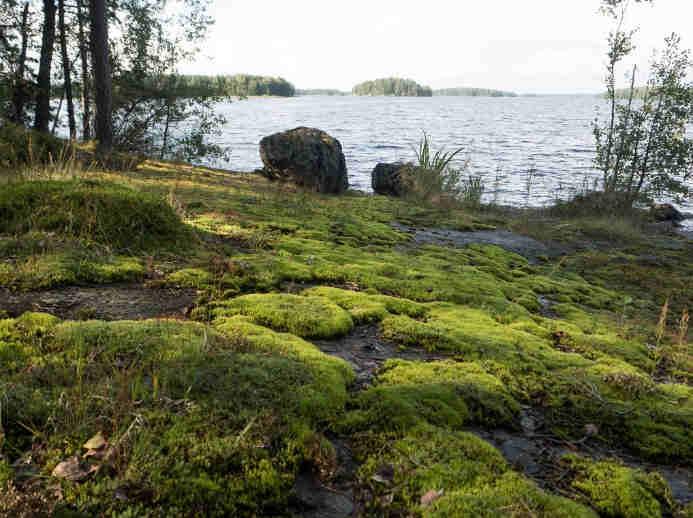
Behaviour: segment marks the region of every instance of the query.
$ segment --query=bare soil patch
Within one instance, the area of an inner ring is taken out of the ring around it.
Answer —
[[[156,318],[185,318],[194,305],[196,297],[196,290],[166,289],[149,288],[140,284],[67,287],[42,291],[22,292],[12,292],[8,290],[0,290],[0,311],[13,318],[29,311],[48,313],[65,320],[73,320],[96,319],[109,321],[126,320],[142,320]]]
[[[465,247],[472,244],[479,244],[494,245],[523,256],[534,263],[541,257],[556,257],[566,253],[564,249],[554,244],[546,244],[529,237],[505,230],[464,231],[436,228],[416,228],[394,223],[393,227],[398,230],[410,234],[415,245],[433,245],[459,247]]]
[[[373,325],[359,326],[348,335],[337,339],[329,340],[320,340],[312,342],[324,353],[339,357],[350,363],[356,372],[357,377],[353,390],[360,390],[371,384],[377,372],[386,360],[394,358],[421,361],[432,361],[450,358],[442,353],[430,353],[422,349],[407,348],[385,341],[378,336],[377,326]]]

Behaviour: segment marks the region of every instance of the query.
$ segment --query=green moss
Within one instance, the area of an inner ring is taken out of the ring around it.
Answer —
[[[389,314],[401,314],[416,318],[423,317],[426,313],[426,307],[422,304],[405,299],[376,294],[351,291],[329,287],[319,287],[304,291],[302,295],[324,297],[329,299],[348,311],[356,323],[376,322],[381,320]]]
[[[566,270],[577,272],[594,285],[605,286],[623,291],[631,296],[642,300],[652,319],[655,319],[662,305],[668,298],[671,314],[679,317],[684,308],[690,308],[692,303],[690,285],[690,280],[693,275],[693,266],[687,258],[693,254],[693,245],[691,241],[660,238],[649,238],[641,242],[629,242],[626,254],[612,251],[592,251],[580,253],[567,258],[565,265]]]
[[[46,350],[47,344],[52,338],[53,331],[59,320],[51,315],[39,313],[25,313],[19,318],[14,320],[10,319],[0,320],[0,373],[3,377],[8,376],[24,367],[29,359],[40,356]]]
[[[144,278],[146,270],[141,260],[133,257],[95,254],[73,251],[50,253],[16,259],[13,264],[0,264],[0,285],[19,290],[35,290],[46,289],[62,285],[89,284],[95,283],[99,284],[134,281],[140,280]]]
[[[502,382],[497,378],[483,369],[479,364],[471,362],[440,361],[424,363],[399,360],[388,360],[378,378],[378,386],[390,387],[395,390],[430,385],[448,385],[454,388],[455,393],[463,399],[469,410],[471,422],[492,426],[511,425],[519,412],[519,404],[509,393]]]
[[[642,345],[634,344],[631,349],[614,335],[583,335],[570,324],[541,319],[502,324],[483,311],[449,304],[431,304],[425,323],[402,315],[388,317],[382,321],[382,336],[405,345],[452,351],[464,355],[465,359],[479,362],[506,385],[515,399],[540,405],[546,408],[550,426],[559,434],[580,434],[584,424],[597,424],[603,437],[623,443],[649,457],[692,458],[693,450],[688,446],[693,438],[690,431],[691,400],[687,391],[678,390],[675,398],[667,395],[670,385],[656,384],[642,369],[601,351],[611,352],[645,365],[652,365],[643,356]],[[564,343],[565,337],[556,338],[556,326],[570,328],[581,344],[592,344],[590,349]],[[602,332],[603,323],[594,324]]]
[[[599,462],[573,455],[567,455],[561,460],[570,470],[570,486],[581,495],[587,503],[599,512],[601,516],[631,518],[639,518],[663,516],[663,512],[670,513],[672,506],[671,492],[665,480],[657,473],[648,473],[626,467],[617,462],[607,461]]]
[[[7,461],[0,459],[0,487],[4,491],[7,484],[13,480],[14,476],[14,471]],[[0,441],[0,448],[2,447],[2,443]]]
[[[323,353],[313,345],[293,335],[275,332],[267,328],[252,324],[240,316],[228,318],[220,318],[215,321],[215,328],[242,349],[262,354],[271,354],[296,359],[309,367],[313,377],[313,382],[305,391],[295,395],[299,400],[302,413],[308,416],[312,416],[312,420],[317,422],[331,419],[342,409],[347,399],[346,387],[354,380],[354,373],[350,366],[342,360]]]
[[[215,317],[243,315],[255,323],[279,331],[286,331],[301,337],[322,338],[329,338],[346,334],[353,328],[353,321],[349,314],[327,298],[310,296],[306,297],[286,294],[255,294],[240,297],[221,303],[211,311]]]
[[[199,268],[185,268],[174,272],[167,277],[167,282],[178,287],[187,288],[201,288],[209,286],[213,281],[213,275],[206,270]]]
[[[46,476],[61,460],[84,452],[81,445],[99,430],[115,448],[116,460],[105,463],[98,473],[80,484],[64,483],[62,489],[64,504],[90,514],[134,513],[139,516],[184,515],[192,511],[212,516],[239,515],[273,515],[285,511],[296,471],[304,462],[319,463],[327,453],[308,446],[316,425],[336,419],[347,399],[346,385],[354,378],[350,367],[341,360],[324,355],[316,347],[294,336],[279,334],[236,317],[217,321],[219,332],[200,324],[169,321],[119,322],[59,322],[45,315],[25,315],[22,319],[0,321],[0,352],[10,339],[29,348],[30,354],[15,355],[16,369],[3,368],[0,393],[3,403],[3,453],[8,452],[12,461],[31,448],[34,465]],[[29,340],[43,329],[40,355]],[[118,487],[129,495],[127,501],[112,496]]]
[[[519,475],[512,472],[498,451],[490,445],[472,434],[461,432],[452,432],[430,426],[419,426],[398,440],[391,441],[386,436],[373,449],[379,452],[367,456],[359,472],[360,479],[373,497],[368,500],[369,512],[375,516],[416,515],[449,517],[458,516],[534,516],[595,517],[590,510],[568,500],[547,494]],[[427,506],[422,505],[421,497],[433,491],[440,496]]]
[[[383,336],[404,345],[419,346],[432,350],[449,350],[466,354],[473,358],[488,357],[508,357],[513,355],[515,351],[526,349],[530,351],[541,349],[547,342],[541,338],[500,322],[484,310],[449,304],[436,304],[429,307],[428,319],[424,322],[417,321],[405,316],[389,317],[383,321]]]
[[[520,406],[508,392],[500,381],[477,364],[443,361],[426,363],[397,360],[388,360],[379,374],[374,385],[359,393],[351,404],[352,408],[340,424],[341,428],[350,432],[363,432],[375,430],[402,433],[422,423],[427,423],[452,429],[460,429],[471,423],[483,424],[493,426],[513,426]]]
[[[161,198],[105,181],[83,180],[67,181],[36,181],[12,183],[4,187],[0,193],[0,232],[18,234],[33,231],[47,231],[96,242],[117,249],[144,250],[158,248],[170,248],[185,241],[186,233],[183,225],[171,206]]]
[[[566,498],[553,495],[541,490],[532,482],[513,472],[508,472],[494,482],[474,489],[470,491],[453,491],[434,503],[430,512],[425,513],[426,516],[451,518],[457,516],[471,516],[487,518],[494,518],[499,516],[520,517],[527,516],[549,518],[596,518],[596,514],[590,509]]]
[[[340,423],[340,430],[351,433],[375,430],[402,433],[424,422],[454,429],[461,429],[469,419],[469,411],[464,400],[457,391],[454,385],[443,383],[430,383],[423,385],[390,386],[386,385],[373,387],[358,394],[352,404],[353,408]]]
[[[3,404],[3,456],[11,462],[28,451],[44,477],[60,461],[79,452],[84,441],[100,430],[118,449],[117,460],[81,484],[64,484],[65,505],[88,515],[207,515],[276,516],[285,514],[296,472],[302,464],[329,478],[336,456],[321,432],[343,430],[364,463],[361,483],[376,496],[374,515],[509,516],[593,516],[585,506],[548,494],[507,468],[496,450],[459,430],[475,422],[483,426],[513,426],[520,402],[544,413],[546,428],[562,437],[581,440],[587,423],[595,426],[595,441],[618,445],[650,459],[686,463],[693,459],[693,393],[683,381],[693,379],[690,346],[674,335],[682,309],[693,306],[690,293],[690,245],[670,237],[631,242],[631,250],[569,251],[565,257],[533,265],[519,255],[491,246],[417,246],[391,222],[469,230],[491,223],[504,227],[510,217],[416,206],[401,200],[358,195],[330,197],[277,189],[260,178],[161,162],[148,162],[132,173],[98,172],[97,180],[15,184],[0,205],[13,214],[0,233],[0,285],[17,289],[144,279],[204,290],[205,305],[195,314],[214,326],[179,322],[61,323],[34,315],[18,320],[0,320],[0,398]],[[381,336],[404,346],[446,351],[461,362],[388,362],[372,386],[351,398],[346,388],[355,376],[347,364],[324,354],[300,337],[334,337],[349,332],[355,323],[379,323]],[[153,211],[167,196],[188,214],[199,239],[167,238],[171,213]],[[650,350],[660,306],[670,295],[672,312],[659,350]],[[397,484],[378,481],[382,465],[393,465]],[[554,221],[542,237],[571,230],[571,222]],[[428,508],[419,504],[423,493],[445,490]],[[130,219],[144,223],[133,230]]]

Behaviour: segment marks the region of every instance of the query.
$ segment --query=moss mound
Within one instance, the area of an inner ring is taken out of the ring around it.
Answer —
[[[574,455],[566,455],[563,459],[563,463],[570,468],[570,485],[583,499],[588,504],[599,512],[603,516],[630,518],[662,517],[665,512],[668,516],[672,511],[671,493],[666,481],[657,473],[648,473],[627,467],[617,462],[605,461],[594,461]]]
[[[123,250],[149,250],[161,247],[168,248],[181,243],[185,238],[185,228],[175,211],[163,199],[151,194],[138,192],[120,185],[104,181],[82,180],[66,181],[30,181],[7,184],[0,192],[0,233],[22,234],[32,231],[47,231],[70,237],[78,238]]]
[[[406,299],[383,295],[351,291],[330,287],[318,287],[304,291],[303,294],[328,298],[347,311],[356,323],[365,323],[381,321],[389,314],[402,314],[416,318],[423,317],[427,311],[426,306]]]
[[[510,394],[500,380],[475,363],[469,362],[438,361],[427,363],[399,360],[389,360],[385,364],[374,386],[359,394],[354,400],[354,408],[345,418],[342,425],[347,430],[361,432],[374,430],[403,432],[422,423],[427,423],[459,430],[470,422],[494,426],[512,426],[519,411],[519,404]]]
[[[580,504],[544,492],[533,483],[510,469],[500,453],[487,443],[470,433],[451,431],[423,424],[393,442],[388,436],[379,436],[366,447],[370,451],[359,473],[360,479],[370,495],[367,505],[370,516],[420,516],[443,517],[471,516],[478,517],[517,516],[581,518],[595,518],[596,514]]]
[[[33,452],[27,469],[37,482],[32,487],[47,492],[61,484],[61,509],[54,508],[56,499],[42,499],[31,513],[61,516],[71,510],[81,516],[284,516],[295,475],[301,464],[313,462],[320,436],[313,431],[318,424],[336,417],[347,398],[346,386],[354,374],[343,361],[327,356],[296,336],[282,335],[237,319],[228,319],[217,331],[199,324],[168,321],[121,322],[63,322],[43,314],[28,314],[17,320],[0,320],[0,399],[3,403],[2,428],[4,441],[0,445],[0,486],[21,476],[11,465],[26,451]],[[79,483],[49,476],[58,465],[74,458]],[[0,510],[15,516],[10,490],[0,493]],[[107,443],[84,457],[86,441],[97,435]]]
[[[0,121],[0,167],[11,168],[33,163],[43,163],[57,160],[65,153],[69,146],[66,142],[50,135],[45,133],[33,131],[11,123]]]
[[[323,297],[299,296],[287,294],[255,294],[239,297],[223,303],[211,312],[216,317],[223,317],[240,315],[257,324],[268,327],[276,331],[289,332],[297,336],[313,338],[329,338],[346,334],[353,328],[353,321],[349,313],[328,299]]]

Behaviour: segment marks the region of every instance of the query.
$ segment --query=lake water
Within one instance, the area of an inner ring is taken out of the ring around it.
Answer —
[[[222,104],[218,108],[229,120],[217,142],[230,148],[230,161],[213,165],[237,171],[249,171],[261,167],[259,143],[263,136],[300,126],[318,127],[339,139],[343,146],[352,188],[370,191],[370,174],[376,163],[414,159],[414,150],[424,131],[430,135],[435,149],[442,146],[449,150],[461,147],[465,149],[463,160],[468,160],[470,173],[485,177],[486,197],[502,203],[541,205],[549,203],[557,197],[566,197],[599,179],[601,174],[593,168],[594,147],[591,124],[597,114],[605,112],[607,104],[597,96],[552,96],[507,98],[451,97],[418,98],[305,96],[293,98],[259,98]],[[535,170],[527,198],[528,172]],[[685,204],[683,210],[693,211],[691,204]]]

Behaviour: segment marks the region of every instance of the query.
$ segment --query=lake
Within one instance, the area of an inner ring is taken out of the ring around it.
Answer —
[[[499,98],[473,97],[444,97],[422,98],[305,96],[292,98],[257,98],[218,105],[218,109],[229,120],[217,142],[230,148],[230,161],[211,165],[239,171],[249,171],[261,167],[258,142],[266,135],[300,126],[318,127],[340,140],[344,149],[352,188],[370,191],[370,174],[376,163],[414,159],[414,150],[424,131],[430,135],[435,148],[444,147],[449,150],[463,147],[470,173],[484,176],[487,200],[518,205],[544,205],[559,197],[566,197],[602,177],[593,167],[594,146],[591,124],[597,114],[603,115],[608,105],[597,96],[554,96]],[[527,198],[527,182],[530,170],[534,170],[530,190],[531,197]],[[683,210],[693,210],[690,204]]]

